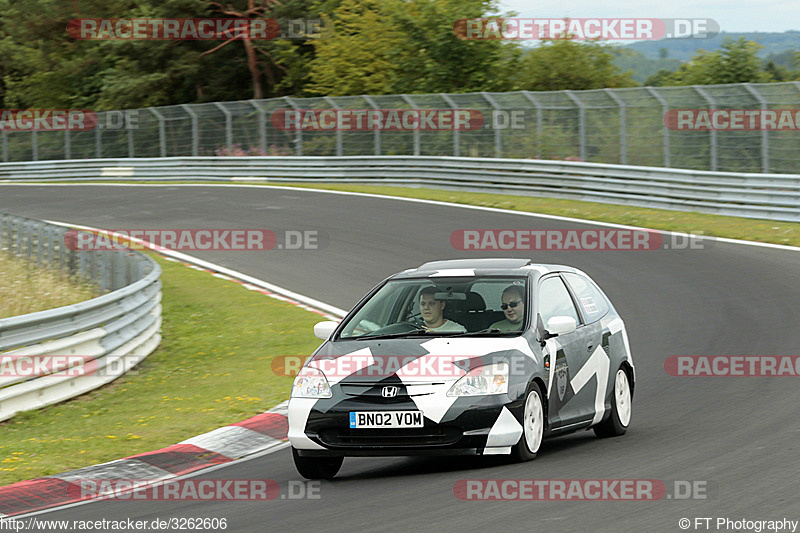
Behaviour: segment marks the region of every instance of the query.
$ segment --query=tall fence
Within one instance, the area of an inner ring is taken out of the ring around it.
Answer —
[[[743,131],[676,131],[665,127],[664,116],[672,109],[800,109],[800,82],[780,83],[674,87],[648,87],[578,91],[399,95],[271,99],[182,105],[98,113],[99,126],[89,131],[3,131],[0,135],[3,162],[70,159],[232,155],[321,156],[403,155],[573,160],[602,163],[740,172],[800,173],[800,130]],[[280,116],[283,111],[330,110],[464,109],[477,111],[484,118],[479,128],[459,130],[301,130],[281,127]]]
[[[69,248],[70,236],[67,228],[39,221],[0,213],[0,252],[10,254],[47,268],[56,269],[96,284],[104,294],[90,300],[71,305],[0,320],[0,421],[10,418],[17,412],[38,408],[65,400],[101,386],[124,374],[150,354],[160,343],[161,309],[161,270],[157,263],[143,254],[128,250],[100,251],[76,251]]]

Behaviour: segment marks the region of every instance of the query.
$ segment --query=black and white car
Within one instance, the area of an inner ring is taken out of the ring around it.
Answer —
[[[624,323],[606,296],[586,274],[572,267],[532,263],[524,259],[472,259],[431,262],[393,275],[374,288],[341,322],[320,322],[314,333],[325,341],[303,367],[294,382],[289,405],[289,437],[297,470],[303,477],[330,479],[336,475],[345,456],[400,456],[424,454],[505,454],[520,462],[535,458],[543,437],[592,428],[599,438],[624,434],[630,422],[635,373]]]

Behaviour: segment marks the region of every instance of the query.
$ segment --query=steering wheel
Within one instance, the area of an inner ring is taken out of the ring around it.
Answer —
[[[424,321],[420,312],[416,312],[418,313],[413,313],[408,316],[406,322],[413,325],[418,328],[422,327],[426,327]]]

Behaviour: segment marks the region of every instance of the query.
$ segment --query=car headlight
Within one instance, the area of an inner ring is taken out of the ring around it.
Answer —
[[[328,398],[332,397],[331,389],[325,376],[321,370],[311,367],[306,366],[301,369],[294,381],[291,397],[298,398]]]
[[[508,378],[509,368],[507,363],[502,362],[472,369],[469,373],[458,380],[451,388],[448,392],[446,396],[471,396],[497,394],[507,393],[508,389]]]

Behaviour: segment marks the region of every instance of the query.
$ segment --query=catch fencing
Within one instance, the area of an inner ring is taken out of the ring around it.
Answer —
[[[272,99],[180,105],[98,113],[98,127],[84,131],[3,131],[0,135],[0,151],[4,162],[105,158],[142,158],[188,156],[361,156],[400,155],[572,160],[597,163],[753,173],[800,173],[799,131],[783,129],[757,131],[681,131],[666,127],[664,117],[671,111],[686,109],[725,110],[800,110],[800,82],[672,87],[647,87],[570,91],[446,94],[420,94]],[[482,119],[467,129],[337,129],[307,123],[305,129],[286,127],[285,113],[328,110],[386,111],[387,110],[470,110]]]

